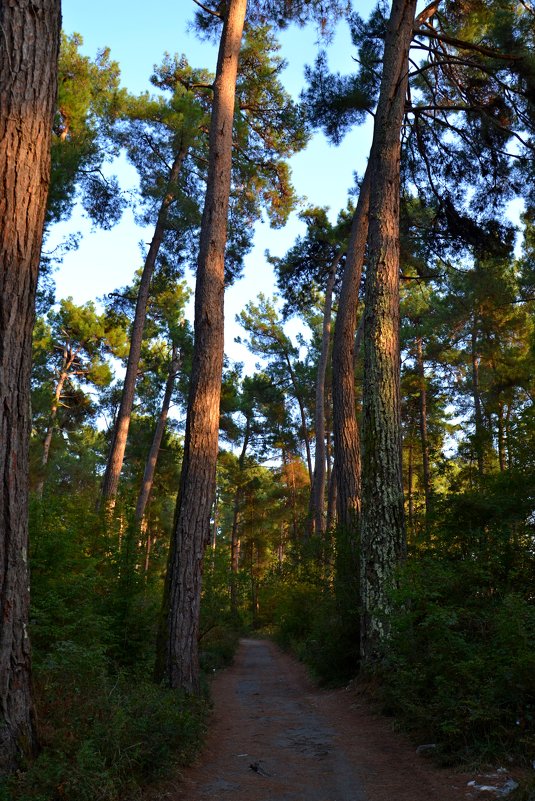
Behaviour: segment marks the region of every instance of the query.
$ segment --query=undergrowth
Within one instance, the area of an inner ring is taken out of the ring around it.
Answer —
[[[0,801],[136,801],[146,786],[175,774],[179,768],[191,762],[202,744],[209,702],[207,693],[197,699],[154,684],[152,679],[158,611],[161,599],[165,552],[147,576],[141,568],[143,563],[128,532],[120,539],[108,533],[102,519],[92,511],[92,501],[47,498],[46,504],[36,504],[31,511],[31,531],[33,680],[41,750],[36,759],[0,785]],[[216,620],[216,603],[207,598],[201,658],[208,672],[231,662],[238,636],[222,619]]]
[[[396,725],[410,732],[416,744],[434,743],[434,753],[443,763],[459,765],[512,764],[531,765],[535,755],[535,561],[531,491],[526,476],[491,477],[475,492],[448,496],[436,510],[432,524],[413,539],[408,558],[399,575],[399,587],[392,595],[391,635],[385,647],[383,661],[369,678],[385,713],[396,716]],[[265,583],[264,591],[278,642],[301,658],[323,684],[342,684],[359,673],[358,598],[356,588],[347,581],[348,569],[336,573],[346,581],[333,580],[330,571],[305,553],[284,571],[274,572]]]

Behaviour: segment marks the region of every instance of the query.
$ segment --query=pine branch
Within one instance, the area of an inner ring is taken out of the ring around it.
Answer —
[[[416,37],[426,37],[437,41],[443,44],[448,44],[461,50],[466,50],[476,52],[487,57],[498,60],[521,62],[523,57],[519,55],[508,54],[499,52],[487,47],[455,38],[439,32],[429,27],[430,28],[415,29],[414,33]]]
[[[223,17],[221,14],[206,6],[197,0],[193,0],[194,3],[199,7],[212,16],[213,16],[222,21],[223,21]]]

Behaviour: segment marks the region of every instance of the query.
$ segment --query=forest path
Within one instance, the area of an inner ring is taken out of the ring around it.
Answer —
[[[267,640],[242,639],[233,667],[216,676],[213,685],[214,712],[207,741],[198,765],[186,770],[179,788],[171,797],[176,801],[457,801],[467,798],[467,776],[435,768],[416,753],[415,747],[399,734],[393,733],[388,720],[373,713],[367,704],[350,690],[325,691],[314,686],[302,665]]]

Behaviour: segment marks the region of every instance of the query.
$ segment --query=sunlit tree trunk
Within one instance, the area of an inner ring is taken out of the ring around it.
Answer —
[[[231,171],[233,120],[237,69],[246,9],[246,0],[230,0],[227,5],[217,64],[209,141],[208,181],[201,230],[195,298],[194,348],[182,468],[173,535],[170,550],[160,628],[156,678],[194,695],[200,692],[198,645],[201,584],[204,549],[209,540],[211,511],[214,499],[218,448],[219,415],[224,343],[224,264]]]
[[[121,399],[113,430],[111,447],[109,453],[101,491],[101,500],[109,511],[113,509],[119,485],[120,474],[122,469],[133,405],[149,297],[150,286],[157,258],[165,232],[169,208],[175,197],[175,188],[187,150],[183,149],[177,153],[170,171],[166,195],[162,201],[153,236],[144,265],[140,281],[133,324],[128,358]]]
[[[319,536],[323,536],[326,529],[325,506],[325,491],[327,464],[325,429],[325,385],[330,344],[332,309],[332,299],[337,269],[342,256],[341,252],[334,261],[329,272],[325,293],[323,318],[321,350],[316,379],[315,414],[315,452],[314,473],[311,491],[313,532]]]
[[[399,319],[399,218],[401,134],[408,80],[408,53],[413,31],[416,0],[393,0],[385,41],[382,82],[375,119],[371,158],[368,252],[364,330],[365,367],[363,397],[363,451],[362,455],[363,499],[361,535],[361,657],[366,665],[379,659],[388,633],[386,618],[390,610],[389,593],[395,582],[395,571],[406,550],[401,448]]]
[[[355,406],[355,338],[359,292],[368,231],[368,217],[370,182],[370,170],[368,166],[363,180],[354,216],[343,275],[335,326],[332,357],[333,363],[332,388],[333,400],[333,431],[335,458],[334,463],[337,488],[337,523],[347,534],[353,532],[357,540],[361,497],[360,438]]]
[[[30,368],[35,296],[50,173],[50,145],[57,84],[57,65],[61,17],[59,0],[20,0],[0,3],[0,422],[0,473],[2,484],[0,498],[0,775],[14,770],[20,757],[30,757],[36,750],[36,733],[31,691],[30,670],[31,657],[28,630],[29,585],[28,566],[28,494],[30,415]]]
[[[141,489],[139,494],[135,512],[135,521],[140,524],[144,517],[145,511],[152,489],[160,449],[167,421],[176,376],[180,363],[178,355],[178,349],[174,346],[172,351],[172,355],[162,405],[153,437],[144,472]]]

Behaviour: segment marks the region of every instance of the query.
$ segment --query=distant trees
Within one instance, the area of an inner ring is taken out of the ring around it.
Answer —
[[[50,147],[57,81],[57,65],[60,31],[60,2],[37,2],[3,5],[0,14],[3,43],[0,64],[0,405],[0,472],[2,483],[0,494],[0,702],[2,709],[0,724],[0,774],[12,771],[20,758],[35,753],[37,741],[30,680],[30,646],[28,630],[28,451],[30,428],[30,375],[32,334],[37,277],[50,174]]]
[[[299,375],[299,348],[295,346],[285,332],[273,301],[260,295],[256,303],[250,302],[240,314],[238,320],[249,336],[246,344],[252,353],[269,359],[268,373],[274,384],[280,386],[293,397],[298,407],[300,424],[299,429],[300,439],[303,443],[310,482],[312,485],[312,464],[306,394],[306,389]]]
[[[36,486],[37,495],[42,496],[54,432],[61,421],[60,408],[69,411],[74,420],[79,419],[91,404],[83,387],[104,387],[112,381],[112,373],[105,357],[109,355],[121,356],[125,346],[125,331],[119,320],[97,312],[92,301],[79,307],[70,298],[60,301],[59,309],[50,312],[46,321],[40,321],[34,348],[39,371],[34,369],[34,376],[45,382],[35,390],[41,393],[41,412],[44,419],[44,434],[41,457],[41,474]],[[48,403],[43,403],[43,395],[47,396]]]

